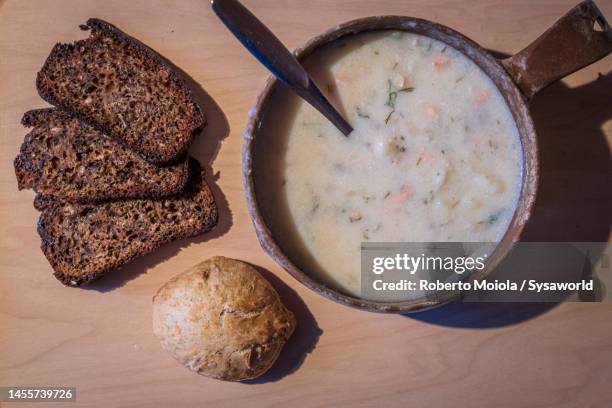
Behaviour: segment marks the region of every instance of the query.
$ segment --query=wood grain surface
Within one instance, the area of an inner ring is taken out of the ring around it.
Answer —
[[[0,286],[0,386],[77,386],[77,406],[227,406],[530,407],[612,407],[612,304],[454,304],[415,315],[380,315],[354,310],[332,303],[298,284],[260,249],[244,201],[241,177],[241,145],[247,114],[268,74],[233,38],[211,12],[208,1],[115,1],[30,1],[0,0]],[[34,77],[54,44],[85,37],[77,25],[94,16],[106,19],[160,52],[192,77],[191,85],[211,122],[190,150],[215,173],[216,193],[221,209],[221,223],[212,234],[171,244],[127,266],[86,289],[65,288],[52,276],[51,268],[40,251],[31,191],[18,192],[12,164],[26,130],[19,124],[23,111],[47,105],[37,96]],[[214,254],[234,257],[262,266],[298,317],[299,328],[269,375],[252,383],[225,383],[201,377],[180,366],[161,349],[151,330],[151,298],[157,288],[173,275]],[[609,240],[612,206],[610,143],[612,139],[612,60],[611,56],[540,93],[531,104],[542,150],[542,182],[534,216],[524,235],[529,240],[600,241]],[[338,22],[375,14],[396,14],[423,17],[457,29],[489,49],[508,54],[522,49],[576,3],[571,0],[521,1],[413,0],[244,0],[291,49]],[[600,9],[612,20],[612,0],[599,0]]]

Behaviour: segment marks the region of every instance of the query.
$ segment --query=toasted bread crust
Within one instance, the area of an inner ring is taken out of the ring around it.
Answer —
[[[103,20],[91,18],[83,28],[92,30],[89,38],[70,44],[56,44],[52,50],[36,79],[37,90],[42,98],[53,105],[72,113],[80,119],[102,132],[115,138],[137,152],[148,161],[158,164],[172,163],[184,156],[195,132],[205,124],[204,115],[181,78],[160,55],[145,45]],[[117,63],[111,54],[121,52],[132,56],[131,63],[145,66],[144,72],[159,77],[155,84],[166,88],[161,92],[155,92],[142,81],[138,74],[143,74],[143,70],[128,65],[123,57]],[[111,86],[120,88],[114,99],[98,98],[96,91],[103,79],[94,84],[89,80],[103,78],[107,74],[117,77]],[[161,107],[157,99],[170,94],[176,100]],[[168,111],[173,109],[181,114],[171,115]],[[143,118],[147,119],[144,125],[138,121]],[[132,73],[130,77],[126,77],[126,72]],[[143,95],[142,89],[149,89]],[[172,123],[177,128],[172,131]],[[137,104],[135,108],[129,104]]]
[[[19,189],[32,188],[42,196],[77,203],[93,203],[106,200],[132,198],[154,198],[176,194],[185,188],[188,177],[188,160],[169,167],[158,167],[147,162],[131,150],[126,148],[68,113],[54,108],[31,110],[23,114],[22,124],[33,128],[25,138],[14,164]]]

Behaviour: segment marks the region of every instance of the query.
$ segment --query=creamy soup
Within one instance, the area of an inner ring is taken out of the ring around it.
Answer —
[[[458,51],[444,43],[422,36],[396,30],[349,37],[312,55],[304,64],[318,85],[354,127],[354,131],[346,138],[317,111],[280,85],[272,95],[256,148],[267,151],[255,157],[266,157],[255,164],[256,187],[263,214],[279,243],[298,267],[346,293],[360,297],[360,250],[362,242],[411,242],[448,241],[497,242],[503,237],[513,215],[521,186],[521,147],[518,132],[511,113],[498,89],[481,69]]]

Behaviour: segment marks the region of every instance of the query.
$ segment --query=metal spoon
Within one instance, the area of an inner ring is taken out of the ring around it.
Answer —
[[[211,0],[212,8],[221,20],[246,48],[281,81],[288,86],[327,118],[347,137],[353,129],[325,97],[305,70],[292,54],[268,28],[237,0]]]

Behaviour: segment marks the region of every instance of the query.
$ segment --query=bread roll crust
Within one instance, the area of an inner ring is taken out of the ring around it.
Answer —
[[[294,331],[296,323],[293,313],[287,309],[274,289],[252,266],[243,262],[223,257],[213,257],[176,276],[161,287],[153,298],[153,329],[163,348],[182,364],[201,375],[228,381],[240,381],[255,378],[263,374],[273,365],[284,345]]]

